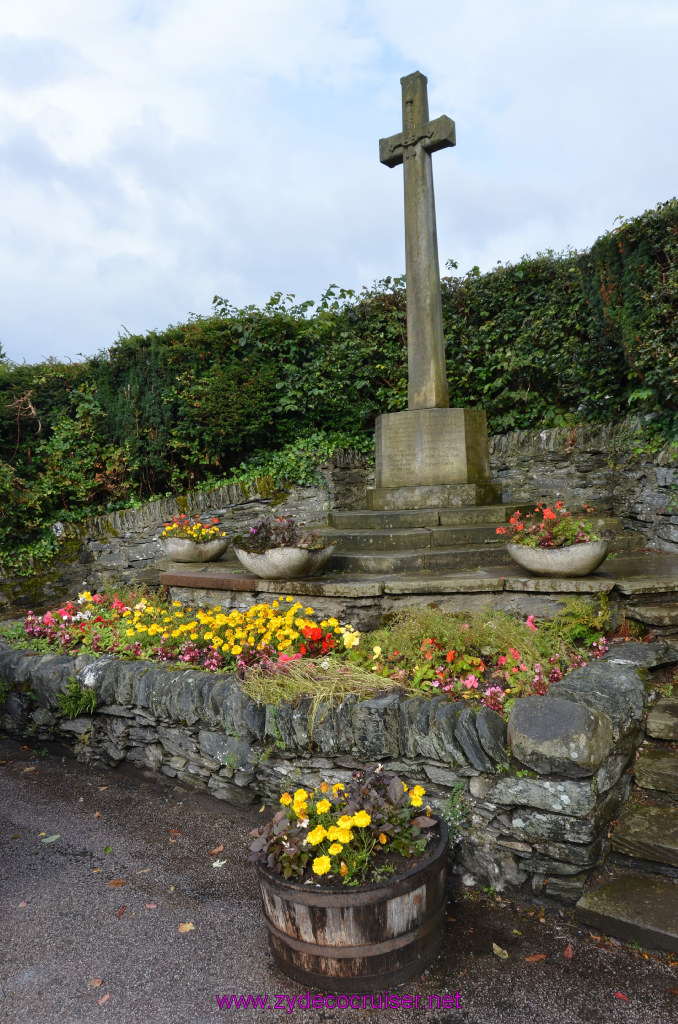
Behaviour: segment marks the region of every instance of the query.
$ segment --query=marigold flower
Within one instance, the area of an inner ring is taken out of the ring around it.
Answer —
[[[380,843],[380,844],[385,845],[387,842],[387,837],[384,833],[380,833],[378,838]]]
[[[302,802],[307,800],[309,795],[307,791],[302,788],[300,788],[295,791],[294,796],[294,802]]]
[[[338,829],[336,836],[337,841],[338,841],[345,845],[349,843],[353,838],[353,832],[349,829]]]
[[[343,851],[343,847],[341,843],[335,842],[329,847],[328,851],[330,855],[334,855],[338,854]]]
[[[415,807],[421,807],[423,802],[421,796],[415,796],[411,795],[411,805]]]
[[[325,839],[327,835],[327,830],[322,825],[318,825],[307,835],[307,842],[313,845],[317,845]]]
[[[330,801],[326,799],[319,801],[316,805],[316,809],[317,813],[322,814],[326,813],[331,807]]]
[[[361,828],[367,827],[372,821],[370,814],[363,810],[361,810],[354,815],[352,821],[354,826]]]
[[[291,795],[285,791],[280,798],[280,803],[286,806],[293,802]]]
[[[344,814],[337,820],[337,824],[339,828],[350,828],[353,823],[353,817],[349,815]]]
[[[327,873],[331,870],[331,859],[325,855],[314,859],[312,866],[313,872],[317,875],[323,875]]]
[[[323,794],[324,793],[328,792],[330,788],[328,784],[324,781],[322,781],[320,786],[320,790]]]
[[[340,869],[340,873],[341,877],[345,877],[348,872],[348,868],[345,862],[342,861],[341,864]]]
[[[426,792],[420,785],[417,785],[411,790],[411,794],[416,797],[422,797]]]

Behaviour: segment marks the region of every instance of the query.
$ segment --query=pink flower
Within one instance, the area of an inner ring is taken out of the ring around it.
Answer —
[[[299,653],[293,654],[291,656],[285,653],[281,653],[278,658],[278,664],[282,664],[296,660],[300,659],[303,656]]]
[[[126,605],[119,598],[115,597],[112,603],[112,609],[119,611],[126,611]]]
[[[537,631],[537,627],[535,624],[534,614],[527,617],[526,624],[532,631]]]
[[[103,595],[95,594],[92,598],[92,602],[96,604],[101,603],[104,599]]]
[[[502,667],[506,664],[507,660],[506,656],[502,655],[498,657],[497,663],[498,667]]]
[[[519,661],[520,657],[519,652],[515,649],[510,647],[509,652],[513,657],[515,659]]]
[[[473,674],[469,674],[466,678],[462,680],[463,685],[468,689],[478,689],[478,680]]]

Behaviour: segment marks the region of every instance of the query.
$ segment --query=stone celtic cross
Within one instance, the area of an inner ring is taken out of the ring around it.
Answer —
[[[449,390],[447,382],[433,184],[431,153],[455,145],[455,124],[448,116],[429,121],[427,78],[418,71],[401,79],[402,91],[403,131],[379,142],[380,161],[391,168],[403,163],[404,177],[408,362],[408,409],[449,408]]]

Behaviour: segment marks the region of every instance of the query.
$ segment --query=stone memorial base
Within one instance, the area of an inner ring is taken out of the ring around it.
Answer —
[[[434,485],[417,485],[394,487],[382,487],[368,488],[366,492],[366,506],[369,511],[420,510],[427,509],[456,508],[468,506],[491,506],[502,502],[502,489],[500,484],[488,481],[481,483]]]
[[[376,420],[375,487],[367,491],[367,506],[369,510],[417,509],[495,504],[502,501],[500,485],[490,483],[490,469],[486,414],[480,409],[431,408],[380,415]]]

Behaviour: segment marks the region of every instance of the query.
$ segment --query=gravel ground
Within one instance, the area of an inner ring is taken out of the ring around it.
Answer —
[[[149,773],[92,768],[45,750],[42,754],[6,738],[0,740],[0,896],[2,951],[0,966],[0,1021],[16,1024],[74,1024],[99,1020],[124,1024],[209,1024],[220,1021],[292,1020],[299,1024],[340,1021],[438,1022],[444,1024],[666,1024],[678,1020],[678,964],[665,955],[619,946],[572,926],[566,912],[522,906],[492,895],[452,895],[448,910],[448,931],[441,956],[423,977],[391,992],[394,997],[418,996],[417,1009],[304,1009],[305,990],[279,973],[270,957],[254,871],[246,859],[246,833],[270,812],[233,807]],[[267,995],[268,1007],[219,1009],[216,996]],[[212,869],[209,851],[224,843],[223,867]],[[429,1010],[429,1001],[448,993],[453,1008]],[[505,959],[493,952],[493,943],[509,954]],[[546,954],[544,961],[526,961],[532,954]],[[124,886],[108,886],[114,879],[124,879]],[[180,933],[180,924],[193,924],[193,929]]]

